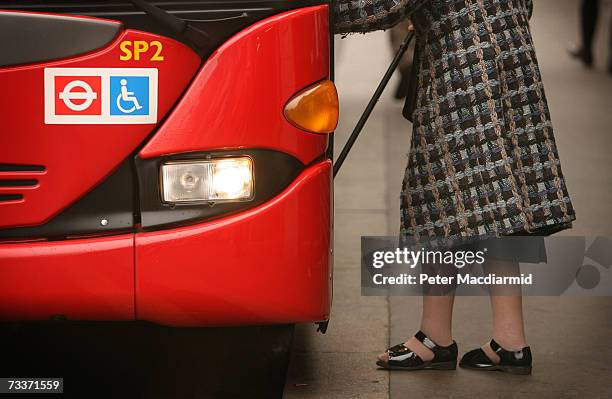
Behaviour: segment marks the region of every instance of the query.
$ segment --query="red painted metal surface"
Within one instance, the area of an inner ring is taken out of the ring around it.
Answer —
[[[194,326],[282,323],[321,321],[329,318],[331,295],[331,210],[332,192],[331,161],[324,161],[308,167],[287,189],[267,203],[245,212],[192,226],[147,233],[47,242],[0,243],[0,320],[25,320],[44,319],[59,315],[78,320],[145,320],[171,325]],[[327,5],[290,11],[257,23],[232,38],[209,58],[177,106],[140,154],[145,158],[182,152],[235,148],[268,148],[290,153],[308,165],[326,152],[328,136],[308,133],[293,127],[283,116],[284,105],[297,91],[329,76],[329,33]],[[45,165],[45,172],[2,172],[0,178],[37,178],[40,184],[30,188],[0,188],[0,194],[20,192],[26,197],[21,201],[0,204],[0,227],[42,224],[86,193],[109,174],[156,128],[155,124],[123,125],[44,125],[43,86],[45,67],[82,68],[159,68],[159,98],[158,121],[166,115],[196,73],[200,60],[188,47],[169,39],[136,31],[124,31],[108,48],[75,58],[43,64],[0,69],[0,87],[9,95],[0,97],[2,143],[0,147],[0,163]],[[119,61],[119,44],[125,40],[161,41],[164,47],[164,61]]]
[[[136,318],[171,325],[193,326],[286,323],[326,320],[329,316],[331,289],[331,161],[326,161],[307,168],[292,185],[272,201],[244,213],[198,225],[157,232],[136,234]]]
[[[0,194],[23,194],[23,200],[0,203],[0,227],[9,227],[42,224],[82,196],[112,172],[156,127],[155,123],[148,124],[112,125],[45,124],[44,109],[44,70],[49,67],[60,68],[158,68],[158,121],[167,113],[190,82],[200,64],[200,58],[188,47],[171,39],[148,33],[128,30],[123,32],[107,48],[74,58],[25,66],[0,69],[0,86],[4,95],[0,96],[0,163],[44,165],[47,170],[43,173],[18,173],[0,172],[0,178],[12,179],[23,178],[35,178],[39,180],[38,186],[30,188],[0,187]],[[121,61],[120,43],[125,40],[160,41],[163,46],[164,61],[156,62],[144,56],[139,60]]]
[[[224,148],[268,148],[292,154],[306,164],[323,154],[327,146],[328,137],[304,132],[291,125],[283,116],[283,109],[288,100],[298,91],[329,76],[329,43],[328,6],[324,5],[299,9],[274,16],[253,25],[230,39],[214,53],[200,71],[189,89],[158,132],[139,154],[144,158],[176,153]]]
[[[129,320],[134,318],[134,249],[133,244],[134,236],[131,234],[122,236],[54,242],[0,244],[0,320],[38,320],[60,315],[77,320]]]

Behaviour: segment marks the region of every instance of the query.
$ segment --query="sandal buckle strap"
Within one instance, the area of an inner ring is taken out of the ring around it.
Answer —
[[[434,342],[421,331],[419,331],[415,334],[415,338],[423,344],[424,346],[433,351],[438,345]]]
[[[522,360],[524,356],[524,348],[517,351],[510,351],[503,348],[493,339],[492,339],[489,344],[492,350],[499,355],[502,355],[507,354],[511,355],[517,360]]]
[[[505,350],[493,339],[491,339],[490,344],[489,344],[491,348],[495,353],[499,353]]]

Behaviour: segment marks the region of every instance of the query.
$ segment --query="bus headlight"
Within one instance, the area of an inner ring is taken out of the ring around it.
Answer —
[[[254,194],[253,161],[248,157],[241,157],[237,158],[226,158],[206,160],[181,161],[171,162],[162,165],[161,172],[162,193],[163,201],[169,203],[196,202],[224,202],[253,200]]]

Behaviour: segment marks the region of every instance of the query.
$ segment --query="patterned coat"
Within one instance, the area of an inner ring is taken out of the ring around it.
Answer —
[[[418,90],[414,112],[412,142],[401,197],[402,236],[424,240],[480,238],[519,234],[547,235],[570,227],[575,215],[562,173],[546,98],[529,25],[532,8],[532,0],[381,0],[387,7],[373,7],[360,13],[354,10],[352,15],[364,15],[373,10],[389,9],[394,11],[386,16],[382,11],[375,20],[366,18],[355,24],[337,15],[338,20],[345,23],[335,28],[341,32],[352,26],[355,31],[365,31],[372,27],[386,27],[410,14],[416,29],[418,60]],[[360,0],[351,2],[355,5],[377,4],[378,0]],[[389,8],[389,3],[403,3],[403,9]]]
[[[415,12],[428,0],[333,0],[334,31],[337,33],[353,33],[360,32],[364,33],[376,30],[388,29]]]

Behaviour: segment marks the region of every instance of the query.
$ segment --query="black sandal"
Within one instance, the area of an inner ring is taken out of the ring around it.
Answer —
[[[500,371],[513,374],[528,375],[532,373],[532,356],[530,347],[526,347],[518,351],[509,351],[501,347],[495,340],[491,340],[490,346],[493,350],[500,358],[500,363],[494,363],[481,348],[476,349],[469,352],[464,355],[459,363],[460,367],[467,369],[486,371]]]
[[[389,361],[378,360],[376,364],[382,368],[392,370],[456,370],[458,351],[457,345],[453,340],[453,344],[446,347],[438,346],[421,331],[414,335],[422,344],[434,353],[434,358],[430,361],[425,361],[403,344],[396,345],[387,350],[389,357]]]

